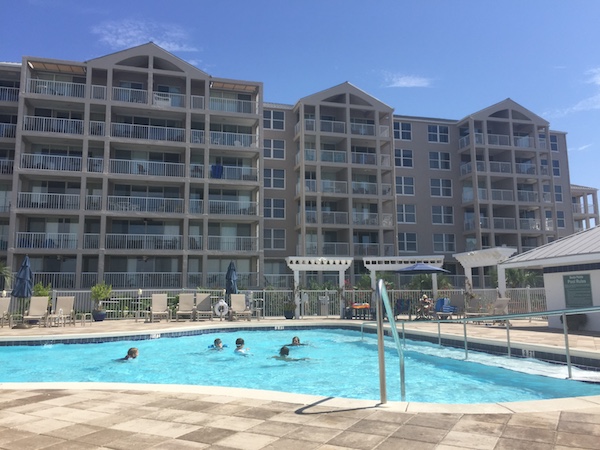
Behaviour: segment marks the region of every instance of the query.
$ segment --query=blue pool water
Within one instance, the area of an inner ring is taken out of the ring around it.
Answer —
[[[376,336],[367,333],[362,340],[360,332],[338,329],[243,331],[231,333],[217,333],[186,337],[90,344],[59,344],[40,346],[0,347],[0,382],[38,382],[42,381],[111,382],[206,385],[252,388],[327,396],[376,400],[380,398]],[[409,341],[405,352],[406,400],[415,402],[460,403],[504,402],[592,395],[600,395],[600,385],[564,379],[567,370],[563,367],[531,360],[498,357],[469,351],[469,361],[463,361],[465,353],[458,349],[442,348],[432,344]],[[387,396],[390,401],[400,401],[399,360],[391,338],[386,338],[386,356]],[[288,362],[273,359],[282,345],[290,342],[295,334],[308,346],[290,347],[290,357],[306,360]],[[125,355],[128,347],[139,347],[140,356],[135,360],[122,363],[114,360]],[[234,353],[236,337],[244,337],[249,353],[246,357]],[[208,349],[217,336],[229,347],[220,352]],[[504,368],[508,367],[549,375],[543,377]]]

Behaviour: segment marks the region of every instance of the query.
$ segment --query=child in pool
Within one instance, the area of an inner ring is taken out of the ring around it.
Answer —
[[[283,346],[280,350],[279,355],[271,357],[275,359],[291,362],[292,361],[301,361],[309,359],[307,358],[290,358],[289,355],[289,349],[287,346]]]
[[[214,341],[213,345],[208,348],[212,348],[210,349],[215,350],[219,351],[223,350],[225,346],[223,344],[221,339],[220,338],[216,338]]]
[[[136,359],[139,353],[138,348],[137,348],[134,347],[129,349],[126,356],[122,358],[117,359],[117,361],[127,361],[131,359]]]
[[[238,353],[243,354],[247,354],[249,350],[248,348],[245,348],[245,343],[243,338],[237,338],[236,341],[236,347],[235,352]]]

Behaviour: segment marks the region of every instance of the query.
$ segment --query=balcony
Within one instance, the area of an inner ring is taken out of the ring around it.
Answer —
[[[112,100],[114,101],[131,103],[146,104],[148,103],[148,90],[129,89],[131,88],[112,87]]]
[[[91,88],[91,93],[90,98],[98,100],[106,100],[107,98],[107,88],[106,86],[98,85],[92,85]]]
[[[204,109],[205,105],[205,100],[204,96],[191,95],[191,105],[192,109]]]
[[[88,160],[88,172],[97,173],[102,173],[104,169],[104,162],[103,158],[97,158],[89,157]]]
[[[203,200],[199,199],[190,199],[189,210],[190,213],[195,214],[202,214],[203,212],[204,204]]]
[[[322,180],[321,183],[321,193],[348,194],[348,183],[344,181]],[[316,187],[315,190],[316,192]]]
[[[512,190],[500,189],[492,189],[491,192],[491,197],[492,201],[498,201],[513,202],[514,200],[514,193]]]
[[[19,94],[19,88],[7,87],[0,87],[0,102],[18,102]]]
[[[209,200],[209,214],[232,215],[237,215],[256,216],[258,211],[258,202],[240,201],[216,200]]]
[[[347,154],[345,151],[341,151],[321,150],[320,153],[320,161],[324,162],[337,163],[346,163],[347,159]],[[308,161],[316,161],[316,150],[312,150],[315,159],[309,159],[308,156],[309,149],[306,150],[307,155],[304,157]]]
[[[375,136],[375,125],[371,124],[354,123],[350,123],[350,132],[351,134],[371,136]]]
[[[242,147],[247,148],[253,148],[257,147],[256,137],[254,135],[241,133],[222,132],[210,131],[210,142],[212,145],[223,146]]]
[[[353,251],[355,256],[381,256],[380,251],[380,244],[376,243],[354,243],[353,246]]]
[[[16,232],[16,247],[19,248],[39,249],[46,248],[71,249],[76,249],[78,234],[76,233],[61,233],[27,232]]]
[[[16,124],[2,123],[0,123],[0,138],[11,138],[11,139],[16,137]]]
[[[210,179],[220,179],[242,181],[258,181],[258,169],[250,167],[245,167],[221,165],[212,164],[210,167]]]
[[[92,136],[105,136],[106,133],[105,128],[106,130],[106,125],[104,121],[90,121],[89,124],[89,134]]]
[[[102,196],[100,195],[87,195],[85,200],[86,202],[85,209],[87,210],[100,211],[102,208]]]
[[[518,137],[513,137],[513,142],[515,147],[526,148],[534,148],[534,138],[529,136],[516,136]]]
[[[216,97],[211,97],[209,101],[210,110],[215,111],[219,111],[236,113],[249,114],[257,114],[257,102],[253,101],[232,99]]]
[[[353,164],[372,165],[377,165],[377,155],[374,153],[365,153],[351,152],[351,161]]]
[[[493,222],[493,228],[497,230],[516,230],[516,220],[513,218],[494,217],[492,220]]]
[[[476,161],[476,163],[469,162],[461,164],[460,168],[460,172],[461,176],[469,174],[473,171],[474,167],[478,172],[485,172],[486,168],[485,169],[486,165],[484,161]]]
[[[519,202],[537,203],[539,201],[538,192],[521,190],[517,190],[517,198]]]
[[[116,137],[134,139],[141,139],[158,141],[181,142],[185,142],[185,129],[172,127],[164,127],[144,125],[127,124],[121,123],[111,123],[111,136]]]
[[[105,283],[112,285],[113,289],[120,288],[146,289],[153,288],[170,288],[181,289],[182,285],[182,272],[145,272],[135,273],[113,272],[105,272],[104,277]]]
[[[349,256],[349,243],[328,242],[324,242],[321,249],[317,244],[306,244],[305,254],[308,256],[317,255],[321,256],[325,255],[330,256]]]
[[[71,97],[80,98],[85,98],[85,83],[80,83],[66,82],[38,79],[27,79],[27,92],[53,96]]]
[[[83,238],[83,248],[86,249],[99,249],[100,247],[100,234],[96,233],[84,233]]]
[[[53,289],[73,289],[75,286],[76,277],[76,273],[72,272],[38,272],[36,271],[33,276],[34,280],[33,279],[34,284],[41,283],[45,286],[47,285],[51,285]]]
[[[515,171],[517,174],[536,175],[537,171],[535,165],[531,163],[516,163],[515,166]]]
[[[39,154],[22,154],[20,165],[22,169],[32,169],[58,171],[80,172],[82,167],[82,158],[73,156],[63,156],[43,154]]]
[[[153,162],[142,160],[130,160],[110,159],[109,163],[110,173],[115,174],[125,174],[149,176],[174,177],[180,178],[185,176],[185,165],[180,163]]]
[[[510,136],[508,135],[490,134],[487,135],[488,139],[488,145],[509,146],[510,146]]]
[[[346,133],[346,123],[342,121],[320,120],[320,132],[341,133]]]
[[[191,235],[189,236],[188,237],[188,248],[191,250],[203,250],[203,236],[201,235],[197,235],[193,236]]]
[[[541,230],[541,224],[539,219],[526,218],[523,218],[519,219],[519,228],[526,231],[533,230],[537,231]]]
[[[471,142],[471,135],[467,135],[462,137],[459,140],[459,149],[461,149],[468,146]],[[484,143],[483,134],[481,133],[476,133],[474,134],[475,138],[475,143],[479,145],[481,145]]]
[[[512,165],[510,162],[506,162],[490,161],[489,164],[489,171],[495,173],[503,173],[510,174],[514,171],[512,169]]]
[[[379,219],[380,215],[377,213],[353,213],[352,217],[352,221],[353,225],[357,226],[370,226],[379,225]]]
[[[83,120],[73,119],[68,119],[32,116],[24,116],[23,130],[28,131],[54,133],[68,134],[83,135],[84,124]]]
[[[106,233],[105,249],[130,250],[154,250],[158,249],[175,250],[182,250],[182,235],[144,234],[120,234]]]
[[[258,238],[254,237],[238,236],[208,236],[207,246],[207,250],[212,251],[235,252],[243,252],[250,251],[254,252],[258,250]]]
[[[34,208],[41,209],[64,210],[78,210],[80,207],[80,198],[79,194],[61,194],[53,193],[31,192],[19,192],[17,206],[20,208]]]
[[[168,107],[185,108],[186,104],[186,96],[182,94],[171,93],[163,92],[153,92],[152,101],[152,105],[160,107]]]
[[[346,225],[348,225],[348,212],[337,212],[330,211],[326,212],[321,212],[321,223],[323,224]]]
[[[204,176],[204,166],[201,164],[190,164],[189,168],[190,172],[189,176],[192,178],[203,178]]]
[[[0,159],[0,174],[12,174],[14,171],[14,161],[12,160],[4,159]]]
[[[123,196],[108,196],[108,211],[131,211],[150,212],[173,213],[182,213],[184,200],[179,198],[163,198],[145,197]]]
[[[200,130],[192,129],[190,135],[190,143],[197,144],[203,144],[204,142],[204,138],[205,134],[204,130]]]
[[[384,196],[391,195],[391,185],[386,183],[381,184],[368,182],[360,182],[352,181],[352,193],[360,195],[376,195],[374,196],[382,195]]]

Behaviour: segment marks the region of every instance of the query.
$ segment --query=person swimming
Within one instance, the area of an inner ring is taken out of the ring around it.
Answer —
[[[292,339],[292,341],[290,344],[286,344],[284,345],[289,347],[289,346],[293,347],[307,345],[300,342],[300,338],[298,336],[294,336]]]
[[[131,359],[136,359],[139,354],[139,352],[138,348],[133,347],[129,349],[126,356],[122,358],[117,359],[117,361],[127,361]]]
[[[290,362],[293,361],[301,361],[309,359],[307,358],[290,358],[289,355],[289,349],[286,345],[282,346],[279,352],[279,355],[274,356],[271,358]]]
[[[220,338],[216,338],[213,343],[213,344],[209,346],[210,349],[220,351],[227,347],[228,346],[223,344],[221,339]]]
[[[237,338],[236,341],[236,348],[234,351],[237,353],[243,354],[247,354],[249,350],[248,348],[245,348],[245,343],[243,338]]]

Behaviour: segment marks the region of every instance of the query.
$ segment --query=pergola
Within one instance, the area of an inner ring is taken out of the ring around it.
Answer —
[[[384,271],[395,272],[401,269],[417,263],[425,263],[440,268],[443,266],[444,256],[435,255],[433,256],[407,257],[378,257],[364,258],[363,262],[366,268],[370,271],[371,287],[374,291],[376,288],[376,271]],[[433,297],[437,298],[437,274],[433,273],[432,276],[432,281]]]
[[[501,296],[503,296],[506,289],[506,278],[504,268],[497,265],[506,260],[512,255],[517,252],[517,248],[507,247],[495,247],[491,248],[456,254],[453,255],[463,268],[466,277],[471,287],[472,285],[472,268],[477,267],[498,266],[498,288]]]

